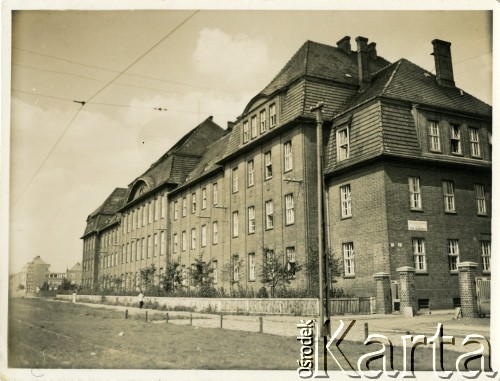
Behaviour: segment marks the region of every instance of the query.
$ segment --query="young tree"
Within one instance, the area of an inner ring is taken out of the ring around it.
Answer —
[[[183,278],[180,263],[177,259],[176,261],[169,261],[166,267],[165,273],[160,276],[160,284],[164,291],[171,292],[175,290],[175,288],[182,285]]]
[[[214,285],[213,286],[214,281],[213,276],[214,268],[212,264],[212,259],[208,262],[203,261],[203,254],[200,254],[199,258],[195,258],[195,264],[191,267],[190,271],[190,275],[194,286],[199,287],[200,295],[204,297],[214,296],[215,292]]]
[[[277,286],[278,287],[286,288],[286,285],[290,284],[290,279],[292,279],[296,272],[301,270],[302,266],[295,262],[292,268],[285,260],[283,253],[277,253],[273,250],[265,246],[262,248],[263,256],[263,263],[261,268],[260,277],[262,283],[270,287],[270,291],[271,297],[274,297]]]
[[[319,294],[319,257],[317,249],[310,249],[306,269],[308,276],[310,284],[310,290],[315,294]],[[340,258],[334,256],[333,250],[327,249],[324,253],[328,256],[329,270],[329,277],[330,289],[332,289],[333,284],[337,282],[336,278],[342,275],[342,270]]]
[[[155,271],[156,273],[156,268],[154,264],[151,264],[151,266],[145,268],[140,270],[141,283],[144,285],[146,292],[150,288],[154,279]]]

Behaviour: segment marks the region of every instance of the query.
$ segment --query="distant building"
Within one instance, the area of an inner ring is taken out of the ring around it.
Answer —
[[[397,267],[410,266],[416,268],[415,287],[420,300],[431,302],[434,308],[452,307],[458,297],[457,262],[467,260],[481,263],[478,276],[489,276],[491,251],[491,107],[456,87],[454,82],[450,43],[438,40],[432,42],[437,74],[433,74],[404,59],[391,63],[378,55],[375,44],[362,37],[356,38],[357,48],[352,51],[350,37],[346,36],[335,47],[307,41],[268,85],[248,103],[241,115],[224,130],[208,118],[179,141],[144,173],[131,182],[127,189],[117,188],[99,208],[88,217],[83,242],[83,286],[89,288],[116,286],[134,291],[140,284],[140,271],[154,263],[160,276],[169,261],[179,260],[186,276],[185,287],[192,285],[187,275],[198,257],[212,261],[217,287],[259,289],[262,285],[259,273],[264,262],[263,247],[282,253],[284,262],[291,271],[291,288],[311,289],[311,278],[305,269],[293,275],[294,266],[311,263],[318,247],[318,213],[316,119],[311,107],[323,101],[323,149],[326,204],[324,218],[325,244],[339,261],[342,274],[335,285],[359,296],[375,296],[374,272],[388,272],[393,282],[393,308],[397,309],[399,289]]]
[[[44,284],[48,280],[49,270],[50,264],[47,264],[40,256],[36,256],[32,261],[27,263],[22,270],[19,275],[19,284],[24,285],[24,289],[26,294],[35,294],[37,291],[37,289],[41,289]]]
[[[70,269],[66,270],[66,274],[65,277],[70,281],[71,285],[73,285],[80,286],[82,281],[82,266],[80,262],[78,262]]]
[[[58,272],[50,272],[48,275],[47,283],[49,288],[49,290],[57,290],[59,287],[63,282],[66,276],[66,272],[56,273]]]

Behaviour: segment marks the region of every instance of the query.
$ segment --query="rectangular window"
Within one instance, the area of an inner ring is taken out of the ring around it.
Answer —
[[[187,198],[185,197],[183,197],[182,202],[182,217],[185,217],[187,214]]]
[[[206,225],[202,225],[201,228],[201,247],[205,247],[206,246],[207,238],[207,229]]]
[[[487,215],[487,210],[485,192],[484,186],[480,184],[474,184],[474,188],[476,201],[476,210],[478,215]]]
[[[161,231],[160,234],[160,255],[165,255],[166,253],[166,246],[165,231]]]
[[[136,214],[135,210],[133,211],[132,212],[132,230],[133,232],[136,228]],[[102,244],[103,246],[103,243]]]
[[[256,116],[252,116],[251,119],[251,138],[254,139],[257,135],[257,118]]]
[[[285,195],[285,221],[286,225],[294,224],[294,201],[293,194],[287,194],[289,195]]]
[[[414,265],[416,272],[427,272],[426,262],[425,243],[423,238],[413,238],[412,240],[412,244],[414,261]]]
[[[126,215],[123,216],[122,227],[122,234],[125,234],[126,232],[127,221],[126,220]],[[86,247],[87,251],[88,249],[88,244]]]
[[[471,156],[476,157],[480,157],[481,155],[481,151],[479,135],[479,130],[475,128],[470,128],[469,131],[470,142],[471,150]]]
[[[454,154],[462,154],[461,139],[460,126],[458,125],[453,125],[452,123],[450,133],[451,131],[451,139],[450,143],[451,153]]]
[[[272,178],[272,164],[271,151],[269,151],[264,154],[265,175],[265,180]]]
[[[143,214],[142,212],[143,218],[142,223],[143,227],[146,226],[147,222],[147,204],[145,205],[143,205]]]
[[[247,183],[248,187],[250,187],[254,185],[254,162],[255,161],[251,160],[247,162]]]
[[[212,242],[214,245],[218,243],[218,225],[217,221],[214,221],[212,227]]]
[[[217,205],[218,203],[218,186],[217,182],[215,183],[213,183],[212,196],[212,201],[213,199],[212,205]]]
[[[238,237],[239,235],[239,220],[238,211],[234,211],[236,212],[233,212],[233,237]]]
[[[186,231],[182,231],[181,240],[181,249],[182,251],[186,251],[187,243]]]
[[[218,278],[218,262],[217,260],[213,260],[212,263],[213,273],[212,271],[213,277],[213,284],[217,284]]]
[[[152,254],[153,250],[153,243],[152,236],[148,236],[148,243],[147,254],[147,258],[150,258]]]
[[[195,213],[196,211],[196,204],[197,200],[196,193],[192,193],[191,197],[192,203],[191,213]]]
[[[233,263],[233,280],[234,282],[238,282],[239,280],[239,259],[238,255],[233,255],[232,259]]]
[[[273,206],[272,201],[268,201],[265,203],[266,215],[266,229],[272,229],[273,227]]]
[[[440,152],[441,151],[440,140],[439,127],[439,123],[436,121],[429,121],[429,137],[430,151]]]
[[[453,181],[443,181],[443,194],[444,200],[445,212],[455,212],[455,208],[454,189],[454,185]]]
[[[156,233],[154,233],[154,244],[153,255],[154,257],[157,256],[159,247],[158,236],[158,234]]]
[[[167,200],[166,196],[162,196],[161,199],[161,217],[162,219],[165,218],[166,214],[166,208]]]
[[[491,242],[489,241],[480,241],[481,245],[481,253],[482,271],[485,272],[489,273],[491,270]]]
[[[254,206],[252,206],[248,208],[248,233],[251,234],[255,233],[255,228],[256,224],[255,219],[255,210]]]
[[[130,212],[128,215],[127,213],[127,231],[130,232],[131,232],[132,228],[132,216]]]
[[[173,252],[176,253],[177,253],[178,249],[178,236],[176,232],[173,236]]]
[[[196,249],[196,232],[195,228],[192,228],[191,231],[191,248],[192,250]]]
[[[146,254],[147,250],[145,238],[142,238],[141,241],[141,259],[145,259]]]
[[[202,209],[206,209],[207,205],[207,195],[206,188],[202,188]]]
[[[449,239],[448,242],[448,249],[449,267],[449,271],[452,272],[457,272],[458,270],[457,264],[459,263],[459,241],[455,239]]]
[[[296,274],[296,256],[295,247],[287,247],[286,250],[286,259],[287,271],[290,278],[294,279]]]
[[[255,257],[255,253],[249,253],[248,256],[248,271],[249,281],[255,281],[256,279],[256,274]]]
[[[266,123],[266,111],[265,109],[260,112],[260,132],[261,134],[265,132],[267,128]]]
[[[249,126],[248,121],[244,121],[243,124],[243,143],[245,143],[249,141]]]
[[[131,260],[131,248],[129,243],[127,243],[126,250],[126,261],[128,264],[129,260],[129,256]]]
[[[345,127],[337,131],[337,160],[340,161],[344,160],[349,158],[349,127]]]
[[[355,274],[354,259],[354,253],[353,244],[354,243],[351,242],[347,243],[343,243],[342,245],[342,249],[344,261],[344,276],[354,276]]]
[[[156,198],[154,204],[154,219],[156,222],[159,218],[160,212],[160,199],[158,198]]]
[[[410,201],[410,209],[413,210],[422,210],[421,195],[420,179],[417,177],[409,177],[408,180],[409,185]]]
[[[276,106],[273,102],[273,104],[271,104],[269,108],[270,120],[270,129],[274,128],[275,127],[277,123],[276,110]]]
[[[178,218],[178,211],[179,213],[178,207],[178,203],[176,200],[174,203],[174,220],[177,220]]]
[[[351,200],[351,189],[350,184],[346,184],[346,185],[340,187],[341,210],[341,217],[344,218],[352,217]]]
[[[291,141],[284,143],[284,170],[285,172],[289,171],[293,169],[293,164],[292,147],[292,143]]]
[[[148,219],[148,223],[152,223],[153,222],[154,212],[154,204],[153,202],[149,202],[149,206]]]
[[[238,167],[232,169],[232,192],[234,193],[238,192]]]

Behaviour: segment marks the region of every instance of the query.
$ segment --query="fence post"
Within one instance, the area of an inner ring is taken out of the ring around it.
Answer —
[[[220,327],[222,330],[223,326],[223,315],[221,312],[220,317]]]
[[[148,320],[148,311],[145,311],[145,317],[147,323]]]
[[[167,311],[166,316],[166,323],[170,322],[169,321],[169,315]]]
[[[192,312],[190,315],[190,324],[192,327]]]
[[[125,314],[125,319],[128,319],[128,309],[126,309]]]
[[[366,322],[365,321],[364,325],[365,341],[368,337],[369,333],[368,323]]]
[[[262,316],[259,316],[259,333],[263,333],[263,320]]]

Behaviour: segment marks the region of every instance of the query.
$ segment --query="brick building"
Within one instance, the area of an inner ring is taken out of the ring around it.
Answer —
[[[378,55],[375,44],[362,37],[356,39],[357,49],[352,51],[350,37],[344,37],[335,47],[307,41],[268,85],[248,103],[241,115],[224,130],[209,118],[189,133],[123,191],[113,208],[107,208],[108,200],[89,217],[85,238],[88,246],[84,252],[84,286],[95,287],[107,276],[118,278],[126,289],[137,288],[140,270],[154,263],[160,275],[169,261],[179,259],[186,273],[197,257],[213,261],[216,286],[260,289],[259,269],[263,261],[263,246],[282,254],[290,269],[296,263],[305,265],[317,248],[318,226],[316,158],[316,119],[310,108],[323,101],[323,133],[327,244],[341,261],[343,274],[336,285],[360,296],[375,294],[374,272],[385,271],[397,280],[396,268],[409,265],[417,267],[416,286],[421,296],[443,306],[449,306],[458,295],[456,267],[459,260],[482,261],[485,275],[489,270],[491,167],[491,107],[454,86],[450,44],[439,40],[433,41],[437,76],[403,59],[392,64]],[[311,286],[306,271],[299,271],[292,280],[292,287],[306,289]],[[111,213],[108,226],[97,221],[105,209]],[[116,246],[112,255],[107,254],[105,233]]]

